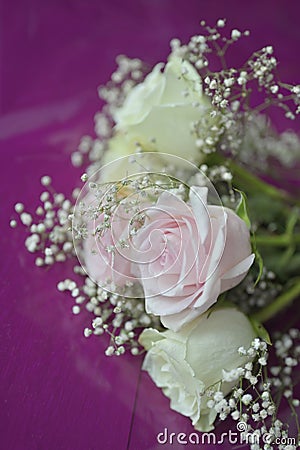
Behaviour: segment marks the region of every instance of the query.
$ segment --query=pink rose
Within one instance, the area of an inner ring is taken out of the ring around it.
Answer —
[[[234,287],[244,278],[253,262],[254,256],[251,252],[250,235],[246,225],[232,210],[218,206],[207,205],[207,188],[193,187],[190,190],[190,205],[184,202],[169,192],[163,192],[155,205],[147,211],[145,224],[133,238],[133,244],[137,250],[134,257],[137,263],[133,270],[143,286],[147,312],[155,315],[159,315],[164,326],[176,331],[185,324],[204,312],[216,302],[221,293]]]

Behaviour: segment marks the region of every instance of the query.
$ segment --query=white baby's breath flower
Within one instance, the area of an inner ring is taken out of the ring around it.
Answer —
[[[242,401],[246,406],[249,405],[252,400],[252,395],[248,394],[245,394],[244,396],[243,394]]]
[[[232,382],[237,380],[242,376],[243,376],[245,372],[244,368],[238,367],[240,368],[236,368],[230,371],[223,370],[222,373],[223,380],[226,382]]]

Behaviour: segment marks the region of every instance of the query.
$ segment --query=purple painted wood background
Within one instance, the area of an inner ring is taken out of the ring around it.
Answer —
[[[87,315],[71,316],[72,301],[56,292],[56,281],[70,274],[70,267],[63,266],[42,271],[34,268],[32,255],[24,253],[24,232],[9,230],[8,221],[13,215],[13,204],[22,199],[28,208],[34,206],[41,191],[38,178],[46,173],[52,175],[56,188],[69,193],[77,182],[80,171],[71,167],[69,157],[82,135],[93,132],[93,115],[101,106],[95,89],[107,80],[114,68],[115,57],[120,53],[143,58],[151,64],[166,58],[170,38],[179,37],[184,40],[198,32],[198,21],[203,18],[213,24],[217,18],[227,17],[232,28],[251,29],[252,37],[242,42],[234,55],[239,62],[251,52],[265,45],[274,44],[279,60],[281,78],[287,81],[299,81],[300,1],[265,0],[246,2],[235,0],[220,1],[212,0],[97,0],[2,0],[0,4],[0,71],[1,93],[0,117],[1,161],[1,317],[0,340],[1,357],[0,374],[0,448],[8,450],[147,450],[161,448],[183,448],[179,444],[171,446],[157,444],[156,435],[166,427],[173,432],[193,432],[189,420],[169,410],[169,403],[144,373],[140,374],[141,359],[129,357],[109,359],[103,356],[104,343],[98,338],[84,339],[82,331],[89,320]]]

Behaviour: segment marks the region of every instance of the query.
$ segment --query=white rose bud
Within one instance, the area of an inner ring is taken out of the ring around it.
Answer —
[[[201,162],[202,156],[196,145],[197,138],[192,125],[204,116],[209,116],[211,109],[211,104],[206,96],[202,92],[202,81],[198,73],[190,63],[172,54],[162,73],[163,64],[156,65],[151,73],[146,77],[144,81],[132,89],[125,100],[123,106],[116,110],[114,116],[117,132],[126,134],[127,143],[123,145],[126,153],[130,147],[133,154],[135,146],[138,142],[145,151],[157,151],[186,158],[196,163]]]
[[[255,337],[254,331],[251,324],[245,315],[233,307],[217,309],[202,315],[176,333],[170,330],[159,332],[154,329],[145,329],[140,336],[139,341],[147,351],[142,368],[147,371],[157,386],[161,388],[166,396],[171,399],[170,405],[172,409],[190,418],[195,429],[202,431],[208,431],[212,429],[217,414],[214,409],[209,409],[207,405],[208,399],[205,392],[209,388],[218,391],[222,391],[225,397],[237,382],[221,382],[223,371],[231,371],[245,365],[249,359],[245,356],[240,356],[237,349],[242,346],[248,348]]]

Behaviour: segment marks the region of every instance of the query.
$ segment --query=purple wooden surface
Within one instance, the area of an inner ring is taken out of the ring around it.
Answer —
[[[137,1],[111,0],[88,1],[80,0],[15,0],[10,2],[1,0],[0,77],[1,84],[0,125],[1,153],[1,283],[0,448],[11,450],[89,450],[112,449],[148,450],[163,447],[156,444],[156,434],[166,427],[175,432],[192,432],[189,420],[169,410],[169,403],[144,373],[139,377],[140,360],[128,357],[109,359],[103,356],[104,345],[100,339],[85,340],[81,331],[88,321],[88,316],[73,317],[71,313],[71,301],[58,294],[55,287],[57,281],[70,273],[70,267],[62,266],[43,271],[34,268],[32,255],[27,255],[23,247],[24,235],[22,231],[13,231],[8,228],[8,219],[13,216],[13,204],[21,199],[29,208],[34,206],[41,191],[38,180],[45,173],[51,174],[58,189],[69,193],[81,173],[70,166],[69,156],[82,135],[92,132],[94,113],[100,106],[95,87],[107,80],[114,67],[114,59],[119,52],[143,58],[151,63],[164,59],[168,52],[168,42],[173,36],[185,39],[198,31],[198,20],[203,18],[212,23],[219,17],[227,17],[232,27],[252,29],[252,37],[242,42],[235,55],[238,61],[249,52],[265,45],[274,44],[280,61],[280,73],[286,81],[298,81],[299,23],[300,5],[298,1],[263,0],[246,3],[238,0],[227,1],[175,0],[141,0]],[[176,444],[164,448],[182,448]]]

